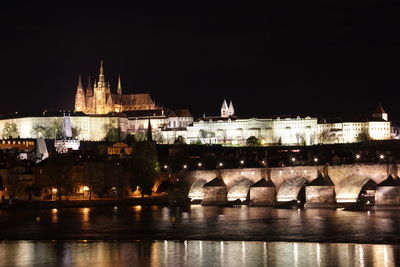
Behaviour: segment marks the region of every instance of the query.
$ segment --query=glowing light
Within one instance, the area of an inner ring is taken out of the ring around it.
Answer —
[[[56,189],[58,188],[52,188],[52,193],[55,194],[56,194],[58,190]]]
[[[187,167],[187,165],[183,165],[183,168],[186,169]]]
[[[314,158],[314,162],[318,162],[318,158]]]
[[[53,213],[53,214],[58,212],[58,209],[54,208],[50,211]]]
[[[292,162],[296,161],[295,157],[293,157],[291,158]]]
[[[164,165],[164,168],[167,169],[169,167],[166,165]]]
[[[201,167],[202,165],[201,161],[200,163],[199,161],[198,166]]]
[[[89,187],[87,186],[83,186],[83,189],[81,190],[85,191],[89,191]]]
[[[384,155],[382,153],[380,156],[380,159],[384,159]]]
[[[222,161],[221,163],[220,161],[219,166],[222,167],[223,165]]]
[[[360,159],[360,155],[358,153],[356,156],[356,159]]]
[[[240,164],[244,164],[244,160],[242,160],[241,159]]]

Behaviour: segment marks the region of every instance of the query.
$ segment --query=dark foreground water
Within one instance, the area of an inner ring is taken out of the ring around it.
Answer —
[[[177,266],[394,266],[400,263],[400,211],[350,212],[339,210],[312,209],[306,210],[288,210],[246,206],[225,208],[217,207],[205,207],[193,205],[189,207],[169,207],[147,206],[88,208],[72,208],[45,210],[19,211],[0,211],[0,266]]]
[[[0,211],[0,240],[152,240],[193,240],[272,241],[352,243],[400,244],[400,211],[352,212],[337,210],[312,209],[306,210],[289,210],[260,207],[204,207],[196,205],[184,208],[148,206],[85,208],[71,208],[47,210],[19,211]]]
[[[246,241],[127,241],[109,242],[99,241],[95,242],[61,241],[2,241],[0,245],[0,266],[7,266],[104,266],[241,266],[358,266],[395,266],[399,261],[400,248],[396,245],[329,244],[309,243],[301,243]]]

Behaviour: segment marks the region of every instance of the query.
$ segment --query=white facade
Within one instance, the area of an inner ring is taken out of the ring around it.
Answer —
[[[377,120],[378,121],[356,122],[344,122],[326,123],[322,123],[318,124],[318,129],[317,142],[322,144],[341,143],[352,143],[364,141],[367,139],[376,140],[387,140],[391,139],[391,122],[382,120],[381,121]]]
[[[221,118],[203,118],[187,128],[187,143],[217,144],[238,145],[245,145],[248,138],[253,136],[259,139],[262,145],[282,144],[283,145],[313,145],[317,128],[317,119],[309,117],[301,118],[289,118],[259,119],[253,118],[249,119]]]
[[[104,140],[108,128],[119,128],[122,134],[127,134],[146,133],[148,127],[149,119],[154,133],[160,132],[162,129],[181,130],[193,122],[193,117],[187,117],[167,116],[162,113],[160,115],[140,116],[131,117],[106,115],[83,115],[75,116],[73,115],[70,117],[71,127],[77,130],[78,135],[72,137],[84,141],[99,141]],[[55,126],[53,125],[63,125],[63,115],[48,115],[44,112],[42,116],[32,116],[0,119],[0,134],[1,134],[6,124],[9,123],[15,124],[18,130],[18,135],[22,138],[44,138],[43,134],[34,130],[39,126],[47,129]],[[6,135],[4,138],[8,138]]]

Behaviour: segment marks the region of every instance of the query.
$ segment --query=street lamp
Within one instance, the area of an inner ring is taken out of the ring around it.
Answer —
[[[200,161],[198,164],[198,167],[201,167],[202,165],[202,163]]]
[[[384,159],[384,155],[382,154],[378,157],[380,157],[380,159]]]
[[[221,161],[219,164],[219,167],[223,167],[223,163]]]
[[[318,162],[318,158],[315,157],[314,160],[315,164],[316,163]]]
[[[360,155],[358,153],[356,156],[356,159],[360,159]]]
[[[185,165],[187,164],[183,165],[183,169],[187,169],[187,165]]]

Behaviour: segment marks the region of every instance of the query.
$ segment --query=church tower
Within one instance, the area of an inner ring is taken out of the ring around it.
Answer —
[[[83,88],[82,86],[81,77],[79,74],[79,79],[76,93],[75,98],[75,112],[83,112],[85,109],[85,93]]]
[[[106,114],[106,94],[108,91],[107,85],[105,81],[104,73],[103,68],[103,61],[101,61],[100,71],[99,78],[97,85],[95,83],[94,92],[94,108],[95,114]]]
[[[224,99],[223,103],[221,107],[221,117],[229,117],[229,108],[225,99]]]
[[[234,109],[232,101],[230,101],[228,113],[229,116],[233,116],[235,112],[234,113]]]

